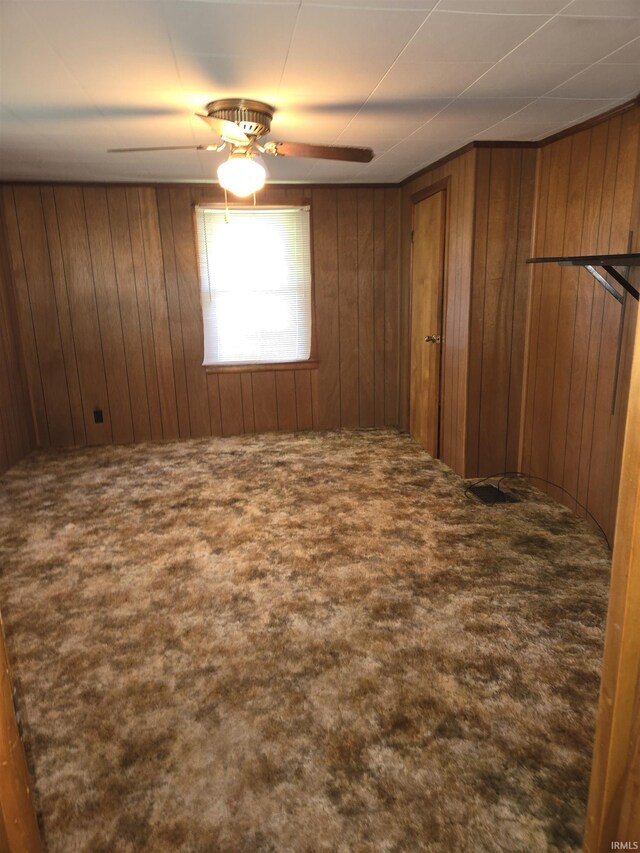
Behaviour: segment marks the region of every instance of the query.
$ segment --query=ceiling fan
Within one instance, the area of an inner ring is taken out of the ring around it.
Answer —
[[[220,139],[219,143],[211,145],[179,146],[109,149],[109,153],[124,153],[190,149],[216,151],[229,150],[229,158],[218,167],[218,178],[221,186],[239,197],[245,197],[262,188],[266,178],[266,171],[260,159],[263,154],[279,157],[302,157],[368,163],[373,159],[373,150],[366,148],[270,141],[261,144],[259,140],[269,134],[275,108],[263,102],[238,98],[215,100],[207,105],[205,114],[196,113],[214,132]]]

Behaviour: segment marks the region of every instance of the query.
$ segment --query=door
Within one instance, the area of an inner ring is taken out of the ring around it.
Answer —
[[[410,433],[426,451],[435,457],[439,457],[440,383],[442,343],[442,302],[444,259],[444,244],[445,190],[440,190],[414,204],[411,285],[411,331],[410,348],[411,358],[410,381]]]

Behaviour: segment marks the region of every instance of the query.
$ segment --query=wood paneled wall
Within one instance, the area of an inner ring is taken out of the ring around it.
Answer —
[[[439,167],[421,175],[402,188],[402,262],[400,426],[408,430],[409,393],[408,386],[410,352],[409,344],[412,196],[422,190],[441,181],[447,181],[445,269],[441,402],[442,408],[440,446],[440,457],[458,473],[464,472],[466,452],[469,328],[474,212],[474,194],[476,150],[471,150]]]
[[[530,252],[536,156],[535,149],[498,147],[494,148],[471,148],[403,186],[402,319],[401,426],[408,429],[408,405],[410,284],[412,196],[441,180],[447,183],[446,248],[441,397],[441,459],[463,476],[479,476],[516,468],[518,460],[525,330],[527,313],[529,272],[524,263]]]
[[[14,301],[14,293],[7,253],[4,223],[0,212],[0,475],[34,448],[34,438],[29,401],[21,361]]]
[[[528,361],[525,378],[526,396],[522,433],[521,468],[531,475],[558,484],[558,489],[536,480],[536,484],[583,515],[585,506],[611,538],[614,529],[622,443],[628,395],[631,351],[637,311],[635,300],[628,298],[624,309],[584,271],[550,264],[535,267],[532,280],[528,336]],[[634,232],[636,248],[640,229],[637,170],[640,141],[640,108],[636,108],[541,148],[538,154],[534,255],[541,256],[628,252],[631,248],[630,232]]]
[[[398,423],[400,188],[270,187],[260,197],[261,204],[311,204],[312,214],[313,266],[319,368],[208,373],[202,365],[203,339],[193,217],[194,203],[223,201],[218,187],[205,185],[134,186],[74,185],[4,185],[2,197],[25,361],[39,447],[62,447],[280,430],[391,425]],[[248,257],[243,261],[259,275],[261,260]],[[96,425],[92,412],[100,407],[105,422]]]
[[[517,470],[519,461],[519,446],[530,269],[525,262],[530,255],[536,168],[536,151],[532,148],[478,148],[476,162],[475,213],[470,319],[467,430],[465,476],[476,477]]]
[[[629,385],[631,347],[638,305],[628,298],[624,310],[585,271],[553,265],[527,267],[526,257],[631,251],[630,233],[640,234],[637,169],[640,143],[640,110],[638,106],[538,148],[477,146],[415,178],[403,187],[401,394],[400,425],[408,428],[408,346],[411,210],[412,194],[443,179],[447,180],[447,253],[443,365],[441,458],[458,473],[470,477],[517,469],[530,475],[537,485],[582,514],[591,513],[611,539],[614,529],[621,453]]]

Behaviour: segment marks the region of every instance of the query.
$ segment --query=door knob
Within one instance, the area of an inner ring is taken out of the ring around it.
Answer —
[[[429,335],[425,336],[424,341],[430,343],[441,343],[441,336],[439,335]]]

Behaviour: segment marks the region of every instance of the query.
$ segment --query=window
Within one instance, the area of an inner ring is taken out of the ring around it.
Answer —
[[[196,212],[204,333],[204,365],[257,364],[306,361],[310,358],[311,332],[310,214],[308,207],[287,208],[269,207],[231,208],[227,213],[223,207],[197,206]]]

